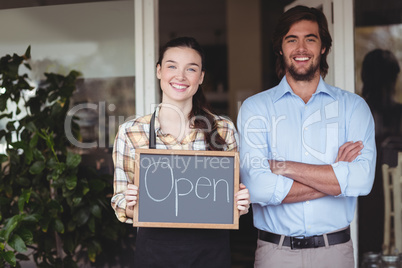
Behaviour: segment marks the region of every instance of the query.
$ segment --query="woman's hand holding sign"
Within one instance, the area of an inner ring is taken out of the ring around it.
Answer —
[[[240,216],[248,213],[250,205],[250,197],[249,192],[245,185],[241,183],[240,183],[239,187],[240,189],[236,194],[237,203],[237,207],[239,211],[239,214]]]
[[[133,218],[134,208],[134,207],[137,203],[138,188],[139,187],[133,184],[128,184],[127,186],[127,190],[125,191],[126,207],[126,214],[129,218]]]

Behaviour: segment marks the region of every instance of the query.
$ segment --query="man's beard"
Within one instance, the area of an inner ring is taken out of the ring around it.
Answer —
[[[320,66],[318,65],[320,64],[312,65],[310,66],[305,73],[299,73],[293,64],[287,65],[286,61],[285,63],[286,67],[289,74],[294,80],[299,81],[311,81],[315,77],[316,73]],[[320,58],[319,57],[318,62],[320,62]]]

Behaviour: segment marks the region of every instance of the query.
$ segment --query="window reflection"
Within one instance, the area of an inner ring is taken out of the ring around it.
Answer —
[[[401,50],[402,46],[402,24],[380,26],[357,27],[355,31],[356,36],[355,43],[356,85],[356,92],[364,98],[372,111],[376,126],[377,161],[375,183],[369,196],[359,198],[359,239],[360,255],[370,251],[391,254],[402,252],[402,248],[396,248],[394,235],[393,224],[384,226],[384,222],[390,221],[389,214],[385,208],[385,198],[390,194],[392,199],[393,193],[388,193],[388,187],[384,188],[384,180],[381,167],[386,163],[390,168],[397,166],[398,152],[402,150],[402,76],[400,72],[402,60]],[[384,244],[384,239],[387,235],[391,237],[391,243]],[[402,204],[391,204],[394,209],[400,208]]]

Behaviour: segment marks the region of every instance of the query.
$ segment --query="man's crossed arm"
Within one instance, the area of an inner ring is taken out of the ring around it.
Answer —
[[[294,182],[288,194],[283,201],[283,203],[292,203],[305,201],[315,199],[329,195],[336,196],[341,194],[340,186],[331,165],[315,165],[289,161],[284,161],[270,160],[269,162],[271,170],[274,174],[281,175],[293,179]],[[341,161],[352,162],[361,152],[363,145],[361,141],[356,142],[348,142],[344,144],[339,148],[337,157],[335,162]]]

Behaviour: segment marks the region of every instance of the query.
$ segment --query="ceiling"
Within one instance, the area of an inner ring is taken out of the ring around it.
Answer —
[[[181,16],[168,18],[172,25],[161,25],[161,27],[168,27],[171,29],[180,29],[180,27],[189,27],[195,19],[198,21],[198,27],[210,27],[215,23],[221,24],[219,12],[224,9],[226,0],[204,0],[200,1],[194,0],[159,0],[159,9],[163,12],[159,15],[164,16],[168,16],[170,12],[181,12]],[[389,24],[397,24],[402,23],[402,0],[354,0],[355,6],[355,18],[356,26],[382,25]],[[0,0],[0,9],[8,9],[51,5],[72,4],[90,2],[113,1],[128,1],[126,0]],[[178,18],[187,18],[189,23],[183,24],[177,24]],[[283,4],[293,2],[293,0],[260,0],[263,1],[279,1]],[[165,21],[163,17],[162,20]]]
[[[226,0],[159,0],[160,41],[162,42],[171,38],[179,34],[181,35],[186,34],[191,35],[195,30],[198,36],[206,39],[204,43],[210,43],[213,37],[215,43],[224,42],[225,38],[226,18],[225,19]],[[398,24],[402,23],[402,0],[354,0],[355,8],[355,26],[365,26]],[[53,5],[72,4],[92,2],[113,1],[134,1],[132,0],[0,0],[0,9],[7,9],[42,6]],[[293,2],[293,0],[259,0],[262,1],[279,1],[281,4]],[[206,36],[207,33],[214,33],[214,37]]]

